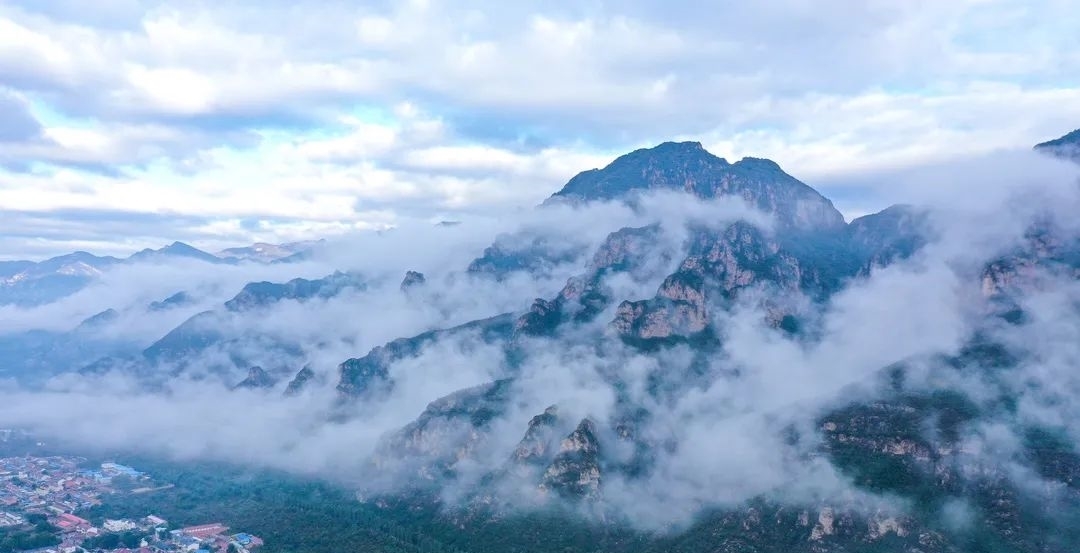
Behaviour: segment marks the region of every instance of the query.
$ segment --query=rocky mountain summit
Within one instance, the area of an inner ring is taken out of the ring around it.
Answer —
[[[701,227],[691,228],[685,256],[662,282],[653,298],[631,299],[616,298],[604,283],[615,275],[642,279],[645,269],[674,260],[672,251],[660,242],[661,225],[615,229],[593,254],[583,273],[571,278],[555,298],[537,300],[522,314],[505,313],[487,322],[477,321],[459,328],[436,331],[396,341],[341,365],[341,392],[365,389],[354,382],[385,376],[388,364],[417,353],[434,339],[482,327],[485,341],[518,340],[531,336],[553,336],[561,326],[586,323],[607,312],[609,329],[624,340],[644,347],[688,340],[708,341],[711,310],[735,301],[743,290],[767,288],[772,298],[770,319],[775,326],[796,324],[796,312],[776,299],[798,292],[822,300],[841,288],[845,280],[867,273],[873,264],[883,265],[912,255],[931,231],[926,220],[913,207],[897,206],[847,225],[832,203],[808,186],[783,172],[775,162],[751,158],[732,164],[705,151],[699,143],[664,143],[654,148],[636,151],[619,158],[605,168],[579,173],[547,203],[570,201],[577,203],[616,199],[634,201],[637,193],[659,189],[682,190],[701,200],[727,196],[742,198],[780,222],[780,229],[767,230],[739,220],[719,230]],[[509,272],[538,270],[550,260],[550,249],[529,241],[522,249],[493,244],[467,270],[500,278]],[[507,317],[516,319],[511,329],[494,322]]]
[[[781,225],[797,229],[836,229],[844,226],[844,218],[830,201],[810,187],[787,174],[774,161],[747,157],[733,164],[711,154],[698,142],[667,142],[652,148],[638,150],[620,157],[604,168],[582,172],[573,178],[549,199],[549,203],[562,201],[583,202],[624,198],[636,192],[655,190],[670,190],[683,191],[702,199],[730,196],[741,198],[764,212],[774,214]]]
[[[921,255],[941,234],[933,214],[917,206],[899,205],[845,223],[831,202],[769,161],[749,158],[733,164],[709,154],[697,143],[668,143],[622,156],[607,167],[580,173],[539,209],[561,203],[585,205],[593,201],[647,202],[649,190],[680,190],[700,199],[738,197],[776,221],[770,229],[742,219],[718,225],[687,224],[681,250],[663,241],[667,222],[612,230],[556,295],[533,300],[527,309],[394,341],[341,365],[339,391],[347,401],[365,401],[394,387],[392,367],[439,343],[495,347],[503,353],[499,380],[433,401],[419,417],[385,442],[375,466],[427,482],[412,492],[463,484],[476,487],[470,499],[446,509],[499,516],[499,507],[526,488],[534,491],[531,501],[567,500],[604,509],[610,490],[647,485],[666,470],[663,459],[686,447],[677,431],[658,432],[665,407],[749,369],[724,360],[729,331],[722,322],[738,310],[752,310],[776,340],[807,344],[821,338],[822,310],[838,295],[883,271]],[[1080,246],[1063,227],[1033,223],[1023,241],[986,259],[979,269],[961,272],[962,286],[985,302],[988,326],[970,335],[961,353],[864,369],[876,401],[840,400],[818,414],[810,427],[792,424],[779,433],[795,456],[790,462],[810,466],[823,461],[862,493],[891,495],[917,504],[915,511],[866,505],[865,499],[835,497],[785,506],[774,494],[760,494],[751,503],[712,511],[670,543],[671,550],[690,550],[707,532],[716,550],[771,551],[784,542],[788,551],[1062,551],[1073,535],[1059,515],[1039,505],[1050,497],[1034,494],[979,455],[964,436],[983,421],[1005,416],[1009,406],[976,399],[947,387],[935,392],[909,383],[920,367],[931,366],[942,375],[977,373],[1000,384],[1017,362],[1005,346],[987,338],[1019,320],[1005,298],[1018,299],[1046,271],[1075,279],[1080,273]],[[614,406],[600,419],[573,403],[558,403],[527,419],[515,414],[517,397],[528,397],[533,355],[577,348],[614,366],[601,374],[614,391]],[[1051,486],[1065,486],[1050,494],[1057,505],[1080,502],[1071,486],[1080,470],[1080,456],[1045,438],[1038,449],[1019,453],[1014,462],[1032,467]],[[501,279],[516,271],[544,271],[551,248],[525,241],[525,247],[491,246],[469,271]],[[669,360],[647,374],[645,390],[635,391],[616,366],[658,357]],[[621,297],[618,281],[651,282],[657,267],[669,267],[649,297]],[[492,434],[507,419],[520,420],[521,438],[511,443]],[[971,517],[962,531],[941,523],[961,502]],[[1023,524],[1049,525],[1058,533],[1042,537],[1023,530]]]

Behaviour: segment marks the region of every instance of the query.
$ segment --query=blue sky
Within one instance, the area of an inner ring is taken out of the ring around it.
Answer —
[[[879,190],[865,173],[1032,145],[1080,126],[1080,15],[1073,0],[819,0],[646,2],[637,0],[516,2],[415,0],[367,2],[164,2],[132,0],[0,0],[0,258],[41,257],[80,248],[113,255],[183,239],[210,250],[255,241],[291,241],[388,226],[407,218],[454,219],[537,204],[579,170],[604,165],[620,153],[667,140],[698,140],[718,156],[767,156],[834,199],[849,216],[872,210],[903,194]]]

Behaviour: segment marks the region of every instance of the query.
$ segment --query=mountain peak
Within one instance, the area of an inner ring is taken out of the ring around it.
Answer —
[[[183,252],[188,253],[201,251],[188,244],[179,241],[175,241],[158,251],[162,252],[175,253]]]
[[[667,151],[684,152],[688,153],[699,152],[711,155],[704,147],[701,142],[695,141],[684,141],[682,142],[668,141],[660,144],[652,148],[636,150],[639,152],[644,151],[652,151],[656,152]]]
[[[575,201],[610,200],[623,197],[634,190],[665,188],[671,189],[684,188],[687,173],[704,171],[729,166],[726,161],[707,152],[699,142],[665,142],[654,147],[639,149],[618,157],[603,169],[593,169],[580,173],[569,181],[562,189],[553,195],[552,199],[563,198]]]
[[[156,250],[148,248],[142,250],[132,255],[127,259],[130,261],[141,261],[164,257],[180,257],[197,259],[211,263],[222,263],[221,259],[211,254],[198,249],[188,244],[177,241],[166,246]]]
[[[844,225],[843,217],[829,201],[812,188],[784,172],[777,163],[763,158],[746,157],[734,164],[707,151],[700,142],[666,142],[652,148],[639,149],[619,157],[602,169],[594,169],[579,173],[545,203],[568,201],[572,203],[628,198],[635,193],[656,190],[682,191],[706,200],[722,197],[732,197],[749,201],[754,207],[776,216],[781,227],[837,229]]]

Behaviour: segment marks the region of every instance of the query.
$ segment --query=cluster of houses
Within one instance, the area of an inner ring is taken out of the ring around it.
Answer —
[[[0,513],[10,514],[14,511],[31,514],[36,513],[53,516],[89,508],[100,503],[99,497],[109,490],[107,474],[121,474],[119,467],[100,471],[87,471],[79,468],[84,459],[69,457],[9,457],[0,459]],[[99,472],[104,479],[100,480],[94,477]],[[5,514],[0,514],[0,518],[7,518]]]
[[[74,513],[100,504],[100,495],[113,492],[118,478],[125,478],[130,483],[150,479],[147,475],[131,467],[115,463],[102,463],[99,468],[87,469],[81,467],[86,459],[71,457],[25,457],[0,458],[0,532],[25,526],[34,515],[43,515],[57,529],[59,542],[57,546],[36,550],[32,553],[79,553],[85,551],[105,551],[134,553],[247,553],[263,544],[261,539],[246,533],[229,534],[226,526],[215,523],[170,530],[166,520],[153,515],[136,520],[110,519],[97,526]],[[102,543],[117,544],[111,548],[100,547]]]
[[[260,538],[247,533],[228,534],[229,528],[219,523],[209,524],[184,528],[170,532],[172,539],[172,545],[178,546],[178,550],[197,553],[248,553],[253,549],[264,544]]]
[[[62,531],[62,542],[59,546],[37,550],[31,553],[79,553],[83,551],[106,551],[112,553],[247,553],[263,544],[262,539],[247,533],[229,534],[229,528],[221,523],[215,523],[186,527],[169,531],[167,520],[152,515],[136,520],[121,519],[105,521],[100,527],[93,526],[89,521],[70,514],[64,514],[55,523]],[[92,548],[87,546],[89,539],[110,533],[133,533],[138,536],[138,542],[110,549]]]

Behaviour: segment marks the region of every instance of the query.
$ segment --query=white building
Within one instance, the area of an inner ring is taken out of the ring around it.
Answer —
[[[137,525],[133,522],[128,520],[106,520],[103,525],[103,527],[106,531],[113,532],[120,532],[137,529]]]

